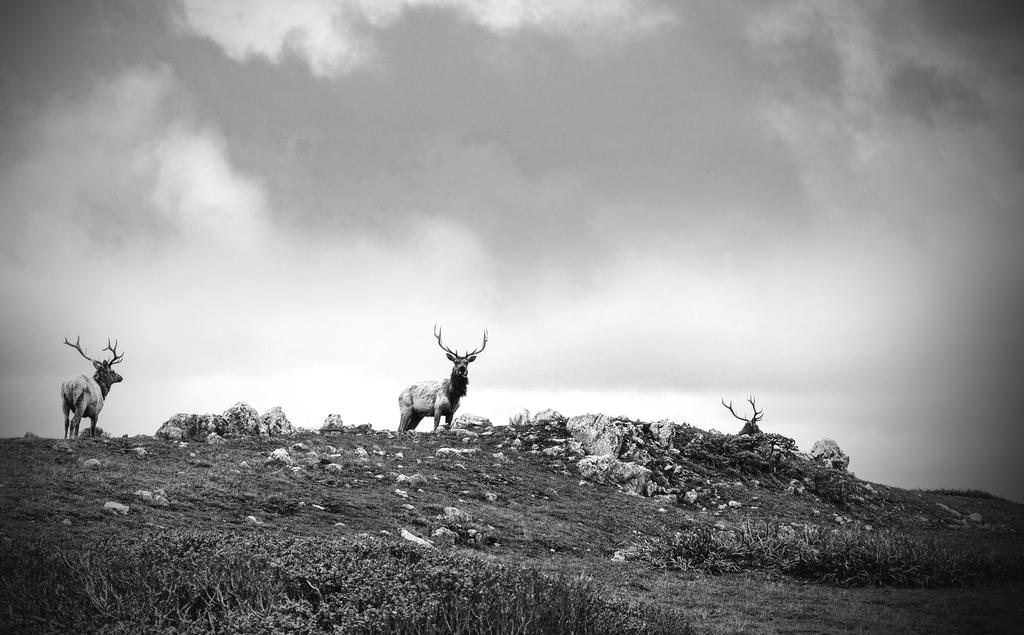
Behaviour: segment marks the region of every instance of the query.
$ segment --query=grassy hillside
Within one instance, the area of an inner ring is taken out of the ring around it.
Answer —
[[[628,494],[615,485],[583,481],[556,430],[526,427],[475,433],[302,432],[290,437],[234,438],[217,445],[169,442],[149,437],[64,441],[35,438],[0,440],[0,625],[5,630],[205,631],[493,632],[1012,632],[1024,619],[1018,599],[1024,589],[1021,561],[1022,506],[974,491],[911,491],[862,482],[851,475],[801,462],[775,464],[721,435],[672,453],[673,471],[663,478],[652,498]],[[403,531],[435,544],[422,547],[403,537]],[[661,466],[658,456],[644,455],[650,466]],[[288,459],[272,458],[284,448]]]

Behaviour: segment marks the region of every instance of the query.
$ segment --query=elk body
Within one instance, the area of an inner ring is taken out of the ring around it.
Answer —
[[[748,401],[752,407],[754,413],[749,419],[736,414],[732,407],[731,401],[727,404],[722,399],[722,404],[738,419],[746,423],[738,435],[747,435],[762,434],[757,424],[763,417],[763,410],[759,411],[756,407],[754,398],[749,396]]]
[[[124,379],[112,369],[113,365],[120,363],[123,359],[123,355],[116,352],[117,343],[111,346],[110,341],[104,350],[111,352],[112,358],[108,360],[96,360],[87,356],[80,345],[80,338],[76,339],[76,343],[72,344],[65,338],[65,344],[75,349],[84,357],[92,363],[96,372],[91,378],[83,374],[64,382],[61,391],[65,433],[63,438],[68,438],[69,430],[73,438],[78,436],[81,419],[85,416],[91,420],[90,436],[94,436],[100,411],[104,405],[104,401],[112,385]]]
[[[398,400],[401,415],[398,431],[413,431],[424,417],[434,416],[434,431],[438,428],[441,416],[445,417],[446,425],[450,425],[463,397],[467,394],[468,380],[468,364],[476,359],[477,355],[483,351],[487,343],[487,331],[484,330],[483,344],[480,349],[461,355],[443,345],[441,337],[441,330],[435,326],[434,335],[447,358],[454,363],[450,376],[442,381],[425,381],[412,384],[401,393]]]

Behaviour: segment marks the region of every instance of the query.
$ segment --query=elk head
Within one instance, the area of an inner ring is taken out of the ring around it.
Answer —
[[[739,435],[750,434],[756,434],[760,433],[757,423],[763,419],[763,411],[757,410],[754,397],[750,396],[748,400],[754,412],[751,418],[746,418],[735,413],[733,409],[731,400],[727,405],[722,398],[722,404],[731,412],[733,416],[740,420],[746,422]]]
[[[476,360],[478,354],[482,352],[486,347],[488,335],[486,328],[484,332],[482,346],[478,349],[461,355],[443,345],[441,328],[435,324],[434,330],[434,334],[441,349],[445,351],[448,359],[453,362],[452,376],[463,381],[468,381],[468,364]]]
[[[112,369],[112,366],[119,363],[123,360],[124,354],[117,354],[117,342],[111,345],[108,338],[108,345],[102,350],[111,352],[112,356],[109,360],[97,360],[89,357],[82,348],[80,344],[80,337],[78,337],[73,345],[65,338],[64,343],[78,351],[81,355],[92,363],[96,371],[94,378],[99,384],[107,390],[115,383],[123,381],[122,376]]]

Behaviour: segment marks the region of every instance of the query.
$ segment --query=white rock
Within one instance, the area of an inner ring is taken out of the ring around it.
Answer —
[[[245,517],[245,521],[250,524],[257,526],[262,526],[266,523],[254,516],[250,515]]]
[[[266,460],[266,464],[272,464],[286,466],[291,466],[294,462],[285,448],[278,448],[273,451]]]
[[[969,514],[968,519],[973,522],[977,522],[979,523],[983,521],[983,516],[979,513],[976,512],[974,513]]]
[[[436,450],[435,456],[440,457],[461,457],[479,452],[479,448],[459,448],[443,447]]]
[[[414,534],[403,528],[402,527],[400,534],[403,539],[410,541],[423,546],[430,547],[434,547],[433,543]]]
[[[101,463],[98,459],[92,458],[84,461],[83,466],[89,469],[98,469],[101,467]]]
[[[397,496],[404,498],[408,498],[408,492],[405,490],[399,489],[395,489],[394,492]]]
[[[135,447],[132,451],[138,456],[144,456],[148,453],[147,452],[145,448],[140,446],[141,447]]]
[[[104,504],[104,509],[116,515],[125,515],[129,513],[130,507],[126,505],[117,502],[109,501]]]

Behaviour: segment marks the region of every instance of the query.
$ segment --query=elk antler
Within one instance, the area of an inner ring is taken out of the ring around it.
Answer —
[[[725,402],[723,397],[722,401],[722,405],[726,407],[732,414],[736,418],[746,423],[747,419],[736,414],[733,409],[731,400],[727,405]]]
[[[435,323],[434,328],[434,335],[438,342],[439,346],[449,354],[458,357],[458,354],[442,344],[441,328]]]
[[[731,400],[727,405],[725,402],[723,397],[722,401],[722,405],[726,407],[733,415],[736,418],[742,421],[750,423],[756,423],[763,418],[763,411],[758,411],[755,404],[755,399],[749,396],[748,401],[751,405],[754,411],[754,415],[749,419],[736,414],[733,409]]]
[[[466,357],[477,355],[482,352],[486,347],[488,336],[487,331],[488,330],[484,329],[484,333],[482,345],[479,350],[475,350],[471,352],[467,352]]]
[[[73,344],[68,341],[65,336],[64,343],[78,351],[84,358],[92,362],[97,363],[97,361],[89,357],[82,348],[80,344],[80,335],[76,339],[76,343]]]
[[[763,410],[758,412],[755,402],[755,398],[751,397],[748,397],[748,401],[751,405],[754,412],[753,416],[750,420],[751,423],[756,423],[763,419]]]
[[[113,358],[108,362],[111,366],[115,364],[120,363],[123,359],[124,355],[122,354],[119,355],[116,350],[117,346],[117,339],[111,347],[108,337],[108,345],[103,350],[112,352]]]

